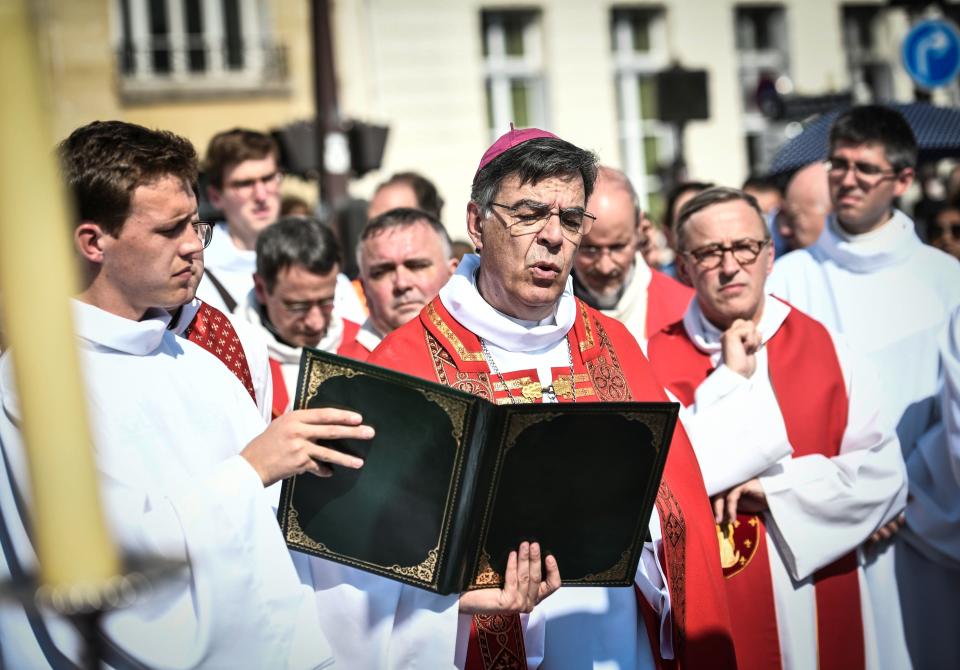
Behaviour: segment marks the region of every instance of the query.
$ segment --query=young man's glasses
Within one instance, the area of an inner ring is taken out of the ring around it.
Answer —
[[[867,183],[874,183],[878,182],[882,179],[896,176],[900,171],[890,168],[884,168],[881,166],[870,163],[860,161],[850,162],[844,159],[838,158],[829,158],[825,163],[825,165],[828,175],[835,178],[841,178],[845,177],[848,171],[852,169],[856,178]]]
[[[238,180],[232,180],[226,183],[226,187],[232,190],[239,195],[246,197],[252,194],[255,188],[258,183],[263,185],[264,189],[271,193],[276,192],[283,178],[283,173],[278,170],[264,176]]]
[[[711,270],[720,266],[723,262],[724,255],[729,251],[740,266],[747,266],[753,264],[757,259],[762,250],[769,244],[771,240],[756,240],[747,238],[735,241],[729,246],[718,244],[707,245],[687,252],[682,252],[687,256],[693,258],[697,265],[704,270]]]
[[[207,221],[196,221],[191,223],[197,236],[201,241],[203,248],[206,248],[212,240],[213,229],[214,223]]]
[[[553,215],[558,216],[564,237],[576,243],[584,235],[588,234],[596,217],[582,208],[577,207],[553,209],[548,205],[534,201],[523,200],[513,206],[494,202],[490,204],[510,212],[514,222],[506,225],[512,236],[518,236],[537,233],[544,229]]]

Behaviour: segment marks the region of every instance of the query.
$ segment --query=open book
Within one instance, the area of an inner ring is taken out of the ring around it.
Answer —
[[[355,409],[377,432],[373,441],[343,440],[329,445],[365,459],[362,469],[337,468],[332,479],[303,474],[284,481],[278,517],[289,547],[443,594],[501,585],[508,555],[524,540],[539,541],[544,552],[556,556],[564,585],[632,586],[678,412],[677,403],[579,403],[496,405],[484,399],[414,377],[306,348],[301,361],[295,408],[332,407]]]

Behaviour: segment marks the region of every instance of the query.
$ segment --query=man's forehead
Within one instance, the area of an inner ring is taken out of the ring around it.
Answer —
[[[166,218],[178,218],[195,213],[198,205],[196,195],[192,184],[187,180],[170,174],[160,176],[139,185],[132,192],[130,203],[130,216],[141,215],[149,215],[155,217],[162,214]]]
[[[498,197],[512,196],[516,199],[528,198],[549,203],[561,195],[568,198],[572,196],[580,199],[580,205],[584,198],[584,186],[582,176],[577,173],[547,177],[535,182],[529,181],[521,184],[521,176],[515,172],[504,178],[501,182]]]
[[[687,234],[719,236],[726,236],[729,232],[739,236],[746,230],[756,229],[763,236],[766,224],[748,203],[738,200],[734,200],[710,205],[696,212],[689,217],[684,225]]]
[[[427,257],[434,251],[434,243],[439,251],[441,247],[441,237],[426,221],[420,220],[410,224],[388,227],[376,232],[363,242],[362,248],[367,256],[372,257],[408,258],[413,257]]]
[[[876,154],[876,157],[881,159],[886,160],[886,147],[884,143],[879,141],[856,142],[844,139],[839,139],[832,143],[830,150],[831,154],[835,154],[838,152],[868,154]]]
[[[291,290],[295,289],[306,290],[333,290],[336,284],[337,276],[339,272],[339,266],[336,262],[326,274],[315,273],[301,263],[295,263],[281,268],[277,273],[275,285],[275,289],[282,289]]]
[[[263,176],[277,170],[277,163],[276,156],[271,153],[259,158],[253,158],[229,165],[224,170],[224,177],[231,179],[239,179]]]

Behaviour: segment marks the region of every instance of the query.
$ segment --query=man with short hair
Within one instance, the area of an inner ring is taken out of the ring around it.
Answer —
[[[400,208],[411,208],[423,210],[440,221],[444,202],[433,182],[416,172],[409,171],[394,174],[389,179],[378,186],[368,206],[368,220],[371,220],[390,210]]]
[[[821,235],[831,208],[830,195],[825,167],[818,162],[803,167],[796,171],[787,183],[782,205],[774,221],[776,231],[785,245],[787,252],[812,246]]]
[[[606,315],[620,320],[643,348],[651,335],[681,317],[692,295],[691,290],[663,273],[648,266],[639,249],[642,235],[640,228],[641,211],[636,193],[625,173],[601,165],[595,187],[587,207],[597,218],[588,234],[583,237],[574,260],[574,295]]]
[[[249,129],[235,128],[217,134],[210,140],[205,157],[204,170],[208,179],[207,195],[212,205],[223,212],[225,225],[215,227],[212,242],[205,256],[205,276],[199,288],[199,295],[206,302],[230,314],[251,290],[256,258],[255,246],[259,234],[278,219],[280,208],[280,186],[283,176],[278,166],[279,148],[271,136]]]
[[[261,234],[257,242],[257,270],[254,276],[254,287],[237,308],[237,314],[253,325],[266,342],[273,385],[272,417],[277,417],[289,410],[295,397],[300,362],[303,346],[343,355],[346,348],[353,344],[359,325],[340,317],[333,308],[339,268],[340,247],[331,230],[313,218],[289,217],[279,221]]]
[[[440,289],[448,280],[457,266],[457,261],[452,258],[450,241],[444,226],[432,215],[422,210],[409,208],[398,208],[386,212],[370,221],[362,233],[357,248],[357,259],[369,314],[356,336],[355,342],[347,344],[342,354],[364,361],[386,335],[417,316],[421,309],[435,297]]]
[[[85,270],[82,289],[73,305],[105,511],[119,545],[125,552],[183,562],[187,569],[161,583],[133,606],[108,613],[103,620],[107,661],[112,667],[324,667],[332,660],[311,589],[302,585],[278,527],[266,487],[296,473],[331,474],[330,464],[359,468],[361,461],[315,443],[342,437],[369,439],[374,432],[355,413],[337,410],[307,410],[291,413],[267,427],[243,384],[205,347],[169,332],[170,312],[193,299],[206,230],[197,219],[197,157],[187,139],[119,121],[95,122],[74,131],[59,147],[64,173],[79,210],[72,238]],[[0,443],[6,468],[0,469],[3,552],[5,575],[34,572],[36,560],[27,527],[29,492],[9,355],[0,359]],[[6,610],[0,619],[5,667],[73,667],[83,646],[77,635],[61,618],[22,610]],[[223,346],[240,347],[234,335]]]
[[[582,235],[589,234],[593,216],[585,209],[597,177],[595,156],[539,128],[509,131],[486,151],[475,175],[467,210],[467,231],[480,256],[468,254],[441,292],[416,317],[390,334],[371,356],[370,363],[414,374],[500,403],[662,400],[667,399],[638,345],[622,324],[599,313],[574,297],[569,276]],[[545,618],[545,632],[529,623],[524,637],[520,618],[475,617],[471,641],[462,640],[459,652],[490,650],[487,667],[524,667],[538,662],[542,647],[542,668],[598,667],[618,658],[622,670],[653,668],[659,659],[675,659],[680,667],[733,667],[735,663],[717,545],[696,460],[681,427],[674,434],[654,517],[648,523],[652,541],[646,544],[636,578],[636,589],[564,588],[536,607],[533,615]]]
[[[816,321],[765,292],[765,284],[774,262],[771,235],[755,198],[737,189],[712,188],[697,195],[682,208],[676,226],[679,270],[697,291],[682,319],[650,338],[649,357],[658,377],[686,408],[682,415],[713,502],[740,668],[876,667],[879,662],[874,616],[897,617],[896,608],[881,612],[861,611],[861,602],[868,602],[857,547],[901,511],[906,501],[906,479],[897,437],[879,417],[880,402],[873,371]]]
[[[280,186],[284,177],[279,165],[279,147],[271,136],[254,130],[236,128],[216,134],[209,142],[203,168],[208,178],[207,194],[211,204],[223,212],[224,224],[215,226],[212,242],[205,256],[206,269],[197,293],[202,300],[228,314],[233,313],[253,287],[253,275],[256,269],[256,243],[260,234],[278,220],[281,206]],[[341,274],[338,278],[336,306],[341,316],[361,321],[364,311],[346,276]]]
[[[903,195],[913,181],[918,146],[909,125],[897,111],[881,106],[855,107],[838,117],[831,128],[827,174],[833,211],[815,245],[789,254],[776,265],[769,284],[770,291],[819,320],[873,360],[879,374],[885,420],[896,427],[907,466],[910,496],[906,511],[906,525],[895,544],[900,596],[911,654],[918,667],[934,666],[938,646],[956,638],[946,614],[957,610],[954,602],[938,601],[940,593],[924,592],[909,576],[940,569],[939,565],[960,559],[946,539],[958,533],[952,511],[939,506],[942,485],[950,488],[948,498],[956,493],[941,476],[951,470],[950,455],[922,438],[940,423],[935,409],[941,363],[936,344],[952,309],[960,302],[960,262],[920,241],[911,220],[894,206],[895,199]],[[884,611],[898,596],[890,587],[894,582],[892,553],[887,543],[879,544],[880,553],[867,572],[875,612]],[[891,617],[878,618],[883,665],[904,668],[910,661],[905,652],[903,628]]]

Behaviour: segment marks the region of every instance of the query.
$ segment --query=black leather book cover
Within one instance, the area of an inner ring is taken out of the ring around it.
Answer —
[[[331,479],[302,474],[283,482],[278,519],[289,547],[443,594],[500,585],[508,553],[524,540],[535,540],[557,558],[564,585],[632,586],[678,411],[676,403],[586,403],[497,405],[448,387],[334,355],[304,349],[294,408],[337,407],[357,410],[377,432],[372,441],[342,440],[329,445],[365,459],[362,469],[337,468]]]

